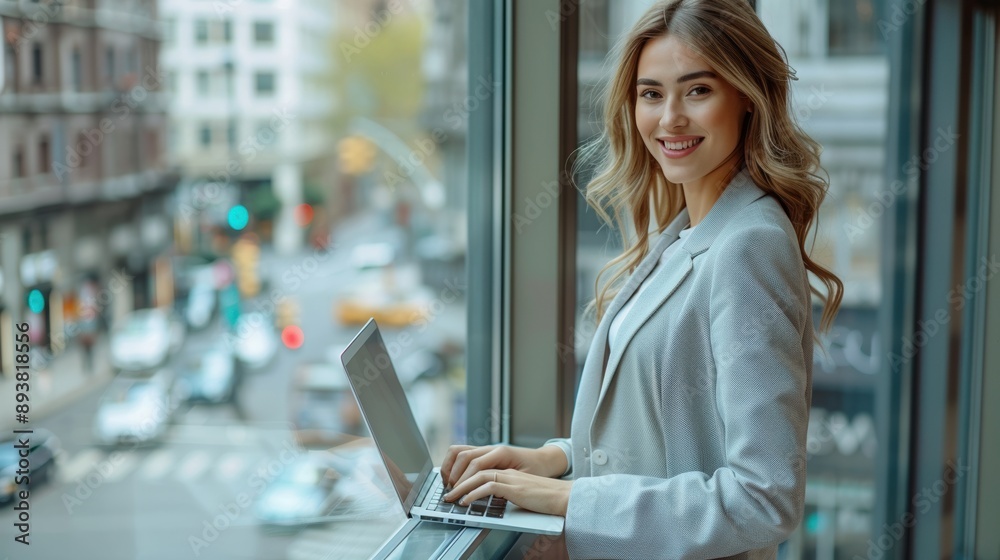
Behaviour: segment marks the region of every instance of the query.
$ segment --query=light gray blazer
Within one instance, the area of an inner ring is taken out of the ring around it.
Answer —
[[[615,353],[607,350],[609,323],[654,267],[663,251],[690,222],[685,208],[652,244],[650,251],[613,300],[596,331],[583,368],[569,438],[548,441],[565,451],[570,466],[564,477],[574,479],[563,535],[572,558],[775,558],[777,547],[799,524],[804,508],[806,433],[811,394],[813,327],[808,281],[794,230],[778,201],[755,185],[744,168],[730,183],[709,212],[639,298],[621,326]]]

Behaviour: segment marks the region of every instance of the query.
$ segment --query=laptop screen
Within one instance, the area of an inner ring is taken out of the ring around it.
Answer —
[[[380,333],[374,320],[370,320],[340,356],[366,423],[383,459],[393,485],[407,514],[416,499],[420,489],[434,467],[426,444],[419,430]]]

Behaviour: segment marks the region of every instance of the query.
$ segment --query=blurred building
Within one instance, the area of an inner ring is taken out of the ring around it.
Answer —
[[[160,33],[154,0],[104,0],[28,1],[0,0],[0,28],[4,32],[0,63],[0,313],[0,361],[9,372],[13,322],[28,321],[36,332],[32,344],[60,350],[64,343],[63,324],[74,307],[76,291],[85,277],[96,278],[103,289],[101,301],[111,319],[137,306],[153,305],[153,257],[170,243],[170,223],[162,216],[166,193],[177,183],[164,158],[165,109],[160,88],[165,79],[158,65]]]
[[[161,9],[167,31],[163,61],[169,76],[171,94],[169,156],[181,169],[185,179],[178,193],[177,231],[182,245],[197,245],[213,227],[226,227],[226,210],[240,202],[248,207],[252,216],[273,223],[273,230],[265,233],[279,251],[288,252],[300,247],[303,237],[294,219],[294,207],[302,202],[306,170],[311,162],[331,157],[328,116],[337,102],[323,79],[329,74],[328,38],[334,18],[335,3],[316,0],[289,0],[278,5],[272,2],[206,2],[199,0],[162,1]],[[273,218],[259,201],[271,199],[270,208],[277,208],[275,196],[281,207]]]

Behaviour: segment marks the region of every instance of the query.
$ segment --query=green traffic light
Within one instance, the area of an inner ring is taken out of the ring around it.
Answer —
[[[35,313],[40,313],[44,310],[45,304],[45,299],[43,294],[38,289],[34,289],[29,292],[27,303],[30,310]]]
[[[235,230],[242,230],[247,226],[249,219],[249,214],[247,209],[242,205],[236,205],[231,208],[228,213],[228,224]]]

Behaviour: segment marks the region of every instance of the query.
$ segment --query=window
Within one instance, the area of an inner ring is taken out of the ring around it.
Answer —
[[[38,172],[41,174],[46,174],[50,172],[51,164],[51,160],[50,143],[48,135],[42,135],[38,143],[39,157],[39,165]]]
[[[130,46],[126,58],[126,62],[127,66],[126,71],[129,73],[134,73],[138,71],[139,65],[139,50],[134,46]]]
[[[205,123],[200,126],[199,132],[199,141],[202,147],[207,147],[211,146],[212,142],[212,129],[211,124]]]
[[[254,43],[257,45],[271,45],[274,41],[274,25],[270,22],[261,22],[259,21],[254,23]]]
[[[34,43],[32,50],[32,80],[35,85],[41,85],[44,77],[43,68],[43,48],[41,43]]]
[[[211,92],[210,76],[208,72],[204,70],[200,70],[196,72],[196,87],[199,95],[209,95]]]
[[[255,91],[258,96],[270,96],[274,94],[275,90],[275,76],[273,72],[255,72]]]
[[[88,168],[94,159],[98,146],[94,146],[87,137],[84,132],[79,132],[76,137],[76,142],[73,147],[74,151],[80,158],[80,168]]]
[[[74,92],[82,90],[82,63],[80,49],[75,47],[72,51],[71,60],[71,86]]]
[[[13,178],[21,178],[25,176],[25,171],[24,152],[23,147],[17,146],[14,151],[12,166],[13,174]]]
[[[199,19],[194,22],[195,43],[199,45],[204,45],[208,43],[209,37],[209,26],[206,20]]]
[[[229,19],[222,22],[222,41],[227,44],[232,43],[232,23]]]
[[[453,15],[448,26],[435,26],[432,12],[405,7],[379,19],[387,52],[363,48],[352,64],[338,63],[338,56],[315,56],[291,73],[250,51],[222,47],[228,17],[231,41],[255,45],[255,19],[270,19],[237,11],[218,16],[211,2],[187,2],[199,15],[161,1],[165,17],[177,17],[178,48],[189,45],[194,56],[162,71],[173,72],[198,106],[174,119],[134,109],[121,122],[111,109],[91,119],[66,116],[64,139],[49,118],[37,118],[20,150],[0,148],[0,194],[11,172],[36,179],[40,128],[46,132],[51,163],[61,161],[67,146],[90,160],[86,177],[52,211],[51,246],[77,263],[60,294],[79,293],[88,236],[95,238],[99,299],[106,317],[127,320],[161,304],[183,324],[181,344],[140,344],[127,343],[133,333],[108,329],[99,335],[109,352],[94,352],[95,371],[111,371],[112,361],[161,362],[178,390],[172,394],[151,386],[135,410],[176,402],[159,424],[118,423],[130,392],[115,381],[81,396],[84,416],[54,410],[44,426],[62,441],[67,497],[83,504],[53,508],[52,526],[69,528],[57,538],[32,541],[38,557],[142,557],[166,542],[176,557],[247,558],[368,557],[407,520],[379,482],[387,479],[373,448],[353,439],[364,433],[350,393],[336,378],[339,354],[368,317],[376,316],[433,459],[439,464],[448,445],[465,440],[466,340],[467,137],[469,112],[488,113],[466,87],[466,1],[446,0]],[[332,0],[333,18],[315,21],[315,4],[250,1],[237,7],[283,11],[259,39],[277,45],[280,31],[337,49],[342,36],[352,43],[380,3]],[[96,68],[89,68],[89,42],[79,42],[85,83],[91,71],[101,88],[127,70],[132,42],[149,30],[118,26],[110,33],[97,32]],[[89,514],[102,526],[124,526],[124,539],[99,545],[90,529],[70,521]],[[227,104],[223,94],[227,53],[231,56],[236,95],[250,95],[250,102]],[[450,73],[429,77],[421,62],[428,56],[445,57]],[[137,444],[126,431],[135,428],[159,441],[152,450]],[[31,83],[31,42],[23,51],[22,79]],[[195,404],[202,387],[221,405]],[[105,116],[118,125],[111,134],[96,129]],[[359,150],[339,161],[340,140]],[[63,484],[40,489],[59,502]],[[72,53],[66,48],[64,71],[69,78]],[[216,395],[213,387],[246,380]],[[72,494],[81,479],[88,498]],[[157,523],[166,516],[191,523]],[[312,525],[317,515],[338,520]],[[136,351],[118,354],[119,341]],[[344,96],[343,83],[359,96]],[[299,95],[278,100],[286,90]]]
[[[16,57],[13,45],[10,44],[4,40],[2,48],[4,59],[4,63],[2,68],[4,88],[8,88],[12,91],[17,91],[17,77],[15,72],[16,64]]]
[[[105,48],[105,74],[107,78],[107,85],[110,87],[114,87],[115,81],[117,76],[116,71],[116,62],[115,51],[113,47],[109,46]]]
[[[842,55],[861,56],[882,55],[886,53],[885,33],[879,29],[879,22],[886,26],[887,18],[887,0],[857,0],[849,2],[840,2],[832,1],[826,3],[829,8],[829,54],[833,56]]]

